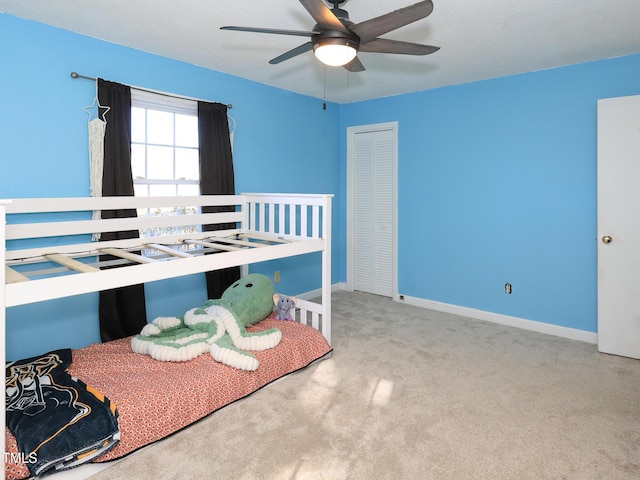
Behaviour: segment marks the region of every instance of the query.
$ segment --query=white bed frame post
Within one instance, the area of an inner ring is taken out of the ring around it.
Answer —
[[[247,195],[241,195],[242,199],[242,217],[240,229],[243,231],[247,231],[250,229],[249,218],[250,220],[250,215],[249,211],[251,207],[251,204],[246,196]],[[249,264],[244,264],[240,266],[241,270],[241,278],[249,274]]]
[[[323,210],[323,236],[325,240],[325,247],[322,252],[322,311],[323,327],[325,337],[331,346],[331,293],[332,285],[331,264],[332,260],[331,251],[332,236],[331,232],[332,224],[332,197],[329,195],[325,196]],[[324,328],[327,324],[329,328]]]

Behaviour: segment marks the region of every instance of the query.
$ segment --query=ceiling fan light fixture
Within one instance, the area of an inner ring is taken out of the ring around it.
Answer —
[[[356,57],[358,44],[349,39],[331,38],[319,40],[314,46],[314,54],[323,64],[330,66],[342,66],[348,64]]]

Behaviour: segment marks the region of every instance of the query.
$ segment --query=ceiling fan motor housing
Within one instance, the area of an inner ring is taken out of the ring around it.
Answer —
[[[321,45],[333,44],[336,45],[346,45],[358,50],[360,45],[360,40],[359,36],[352,32],[344,32],[337,30],[324,30],[316,26],[315,30],[321,31],[321,33],[314,35],[311,40],[313,45],[314,50]]]

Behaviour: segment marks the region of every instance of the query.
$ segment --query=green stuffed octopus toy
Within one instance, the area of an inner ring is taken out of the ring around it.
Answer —
[[[131,347],[134,352],[150,355],[152,358],[163,361],[186,361],[209,351],[215,360],[238,369],[251,371],[258,369],[259,361],[250,351],[260,351],[272,348],[279,344],[282,336],[281,330],[275,328],[258,332],[247,332],[246,327],[253,325],[264,319],[272,312],[275,290],[270,278],[260,274],[249,274],[234,283],[224,291],[220,299],[209,300],[201,307],[188,310],[183,317],[158,317],[144,327],[139,335],[135,336],[131,342]]]

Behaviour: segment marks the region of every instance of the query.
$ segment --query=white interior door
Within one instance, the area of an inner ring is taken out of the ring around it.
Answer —
[[[640,95],[599,100],[598,105],[598,172],[597,177],[598,203],[598,348],[602,352],[640,359]]]
[[[347,282],[349,290],[357,290],[395,298],[397,294],[396,265],[396,217],[397,123],[361,126],[348,128],[348,263]]]

